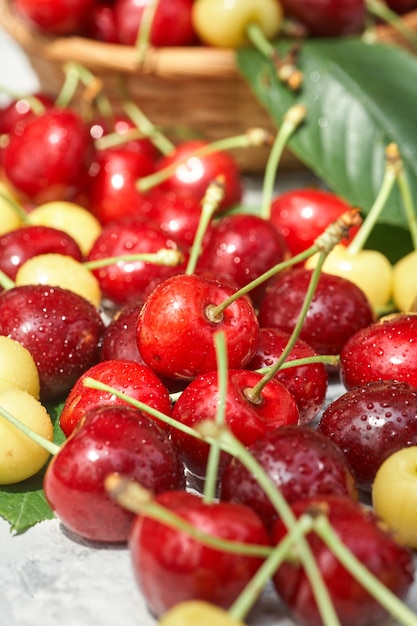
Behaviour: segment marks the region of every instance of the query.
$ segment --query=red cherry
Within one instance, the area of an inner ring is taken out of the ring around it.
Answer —
[[[5,147],[3,157],[4,173],[11,184],[21,193],[27,196],[34,202],[40,203],[48,200],[69,199],[77,192],[93,156],[93,143],[86,124],[74,110],[54,107],[47,110],[42,114],[32,118],[25,124],[21,133],[9,135],[9,144]]]
[[[136,299],[122,306],[115,314],[106,327],[102,339],[100,353],[101,360],[121,359],[133,361],[144,364],[144,362],[137,345],[136,337],[137,321],[143,302]]]
[[[193,27],[191,15],[193,0],[159,0],[158,4],[153,17],[150,35],[150,43],[154,46],[184,46],[191,45],[196,42],[196,36]],[[144,11],[148,0],[115,0],[114,7],[114,15],[119,39],[121,43],[133,46],[136,42]]]
[[[135,575],[141,591],[152,613],[158,616],[180,601],[200,599],[228,609],[263,562],[263,558],[229,553],[206,546],[186,533],[145,516],[139,515],[134,523],[129,540],[129,546]],[[197,494],[171,491],[156,497],[155,501],[203,532],[219,538],[251,544],[268,545],[266,530],[256,513],[247,507],[230,503],[206,503]]]
[[[382,380],[395,380],[401,382],[405,382],[417,387],[417,346],[415,340],[417,333],[417,315],[413,314],[399,313],[380,320],[357,331],[346,343],[340,355],[340,372],[342,381],[347,389],[373,381]]]
[[[113,0],[96,0],[87,18],[84,30],[86,35],[87,36],[95,40],[114,44],[119,42],[114,13]]]
[[[36,99],[41,106],[48,108],[53,107],[54,103],[52,99],[47,95],[43,93],[35,93],[32,97],[24,96],[14,100],[0,110],[0,135],[12,133],[19,134],[22,130],[25,124],[31,117],[36,116],[36,113],[33,108],[32,99]]]
[[[254,215],[236,213],[231,215],[222,217],[207,229],[197,267],[198,272],[211,274],[223,282],[231,284],[240,288],[258,277],[288,256],[288,250],[284,239],[279,231],[268,221]],[[249,295],[257,303],[265,291],[268,282],[264,282],[258,287],[252,290]]]
[[[347,340],[358,330],[371,324],[374,319],[373,310],[365,295],[354,283],[339,276],[327,274],[322,272],[299,337],[307,342],[318,354],[339,354]],[[296,268],[280,274],[267,288],[259,307],[259,326],[278,328],[291,333],[298,319],[312,274],[312,269]]]
[[[34,26],[51,34],[67,35],[76,33],[82,30],[88,13],[96,0],[14,0],[14,5],[19,13]]]
[[[26,347],[33,356],[39,372],[42,399],[46,401],[59,398],[67,394],[74,383],[84,371],[98,361],[100,340],[104,329],[104,325],[99,313],[91,303],[74,292],[62,288],[42,285],[24,285],[5,290],[0,295],[0,334],[11,337]]]
[[[358,499],[354,479],[343,453],[329,438],[306,426],[288,425],[267,432],[258,440],[249,447],[249,451],[263,468],[273,483],[281,492],[290,505],[298,500],[324,494],[335,494]],[[237,502],[255,509],[269,529],[279,516],[256,479],[237,459],[233,458],[224,470],[220,484],[220,499]]]
[[[220,176],[224,177],[224,197],[218,208],[223,209],[236,205],[241,201],[243,193],[243,185],[241,173],[235,160],[227,151],[216,151],[200,156],[194,154],[208,143],[200,140],[192,140],[183,142],[175,148],[173,152],[160,158],[156,166],[157,171],[170,167],[178,163],[174,173],[159,186],[163,189],[178,192],[189,191],[198,201],[202,200],[209,184]]]
[[[310,188],[300,188],[287,191],[274,198],[271,204],[271,213],[270,220],[282,234],[293,257],[312,246],[315,240],[326,228],[343,214],[352,208],[337,195],[325,190]],[[356,228],[350,230],[349,239],[350,241],[358,229]]]
[[[89,252],[87,261],[91,262],[111,257],[145,253],[155,253],[162,249],[178,250],[176,243],[161,231],[158,225],[147,220],[142,217],[126,217],[109,223],[104,227],[92,246]],[[99,282],[103,297],[118,305],[123,305],[132,300],[144,300],[147,294],[158,284],[167,278],[184,271],[184,264],[177,266],[169,266],[137,260],[135,261],[121,261],[92,271]]]
[[[312,422],[324,405],[328,386],[328,373],[323,363],[313,363],[306,365],[301,365],[279,370],[274,377],[286,386],[296,400],[300,415],[300,423],[304,424]],[[260,327],[257,347],[253,357],[246,367],[251,370],[255,370],[272,366],[281,356],[290,338],[290,334],[277,328],[268,328]],[[316,352],[302,339],[298,339],[285,361],[316,356]]]
[[[216,369],[216,356],[213,337],[214,333],[221,330],[225,333],[229,367],[235,370],[245,365],[253,355],[257,342],[259,329],[255,311],[248,297],[241,297],[225,308],[221,316],[213,318],[212,309],[222,304],[234,294],[234,290],[227,285],[195,275],[177,275],[166,280],[160,284],[151,292],[142,308],[138,321],[137,338],[139,350],[145,362],[160,375],[171,379],[190,380],[199,374]]]
[[[321,513],[327,516],[332,527],[341,540],[361,563],[396,595],[401,599],[405,598],[412,584],[414,573],[413,555],[405,546],[398,543],[386,527],[377,520],[372,510],[346,497],[334,496],[318,496],[318,497],[299,500],[291,506],[297,518],[304,513],[315,515]],[[365,626],[382,623],[387,617],[386,611],[344,567],[333,553],[314,532],[308,534],[309,543],[342,626]],[[284,603],[288,606],[293,617],[299,622],[309,626],[321,626],[322,622],[308,578],[300,562],[286,561],[277,571],[273,579],[275,587]],[[279,519],[275,524],[272,533],[274,543],[278,543],[287,534],[287,530]]]
[[[187,250],[191,248],[200,221],[201,211],[201,203],[191,194],[187,193],[163,191],[156,189],[151,194],[150,206],[147,212],[148,218],[158,224],[163,232],[172,238],[183,250]]]
[[[86,415],[83,422],[52,459],[45,474],[43,486],[46,499],[60,520],[68,529],[86,539],[101,542],[126,542],[134,518],[134,514],[119,506],[105,491],[104,480],[110,473],[120,473],[138,482],[155,494],[185,487],[184,470],[166,433],[150,418],[128,406],[114,405],[94,408]]]
[[[124,404],[123,400],[110,393],[89,388],[83,384],[86,377],[90,377],[114,388],[170,417],[172,408],[168,391],[152,370],[145,365],[122,359],[113,359],[98,363],[87,369],[74,384],[67,397],[60,415],[60,425],[66,437],[70,436],[79,422],[81,422],[88,411],[98,406],[104,406],[118,404]],[[157,422],[162,429],[168,429],[166,425],[161,421]]]
[[[417,445],[417,427],[415,407],[417,406],[417,388],[405,383],[389,381],[375,381],[351,389],[330,404],[324,412],[317,429],[332,440],[343,452],[348,462],[359,488],[363,490],[370,491],[377,471],[384,460],[396,450],[412,445]]]
[[[28,259],[41,254],[50,253],[56,253],[70,256],[78,261],[82,261],[82,253],[78,244],[68,233],[55,228],[39,225],[31,225],[27,226],[23,226],[18,229],[10,231],[0,236],[0,269],[13,281],[19,268]]]
[[[364,30],[365,24],[366,9],[364,0],[280,0],[286,14],[300,21],[307,29],[309,36],[322,36],[329,37],[356,34],[360,33]]]
[[[255,372],[228,369],[227,396],[225,407],[225,421],[235,435],[244,445],[249,446],[262,437],[269,431],[285,424],[297,424],[299,420],[299,413],[294,399],[284,385],[274,380],[270,381],[263,388],[258,401],[252,401],[245,393],[250,390],[262,379],[262,375]],[[182,424],[192,427],[206,419],[215,419],[217,406],[219,402],[218,376],[217,371],[210,371],[195,378],[184,390],[174,406],[172,417]],[[171,435],[188,470],[197,477],[204,478],[209,451],[208,443],[198,441],[193,437],[173,428]],[[222,453],[219,470],[220,476],[229,459],[227,453]]]

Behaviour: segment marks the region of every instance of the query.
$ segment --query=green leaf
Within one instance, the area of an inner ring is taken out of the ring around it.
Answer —
[[[0,516],[9,522],[12,531],[19,532],[23,532],[37,523],[45,520],[54,518],[54,514],[45,498],[43,490],[43,479],[46,467],[34,476],[17,484],[0,486]],[[59,425],[59,416],[64,405],[62,404],[47,407],[49,413],[54,424],[54,442],[59,445],[63,443],[65,437]]]
[[[416,118],[417,96],[417,60],[411,53],[388,44],[366,43],[359,38],[307,39],[301,47],[298,65],[304,75],[304,82],[300,91],[296,94],[277,79],[272,63],[251,47],[237,51],[237,64],[242,75],[249,83],[256,97],[269,113],[274,122],[279,126],[288,108],[296,103],[306,104],[308,111],[306,121],[290,140],[289,146],[302,162],[316,174],[329,188],[366,213],[372,205],[383,179],[386,146],[394,141],[399,147],[413,198],[417,198],[417,137]],[[379,222],[399,227],[397,234],[400,238],[408,226],[398,187],[394,187]],[[281,42],[275,46],[283,59],[289,42]],[[406,237],[405,246],[410,246]]]

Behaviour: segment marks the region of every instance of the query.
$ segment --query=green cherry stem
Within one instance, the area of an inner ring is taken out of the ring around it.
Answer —
[[[135,482],[118,474],[111,474],[105,478],[105,487],[110,496],[116,500],[120,505],[134,513],[148,517],[187,534],[200,543],[223,551],[257,557],[267,557],[271,552],[270,546],[237,542],[213,536],[198,529],[194,525],[155,501],[151,492]]]
[[[11,289],[15,286],[15,282],[6,275],[4,271],[0,269],[0,285],[5,291]]]
[[[156,148],[164,155],[170,154],[175,148],[174,144],[169,139],[163,135],[141,110],[135,102],[128,100],[123,103],[123,109],[132,121],[143,134],[145,136],[150,139]]]
[[[139,191],[145,192],[160,184],[174,174],[179,165],[184,164],[192,157],[202,157],[217,151],[222,151],[240,148],[244,148],[257,147],[269,144],[271,139],[270,134],[262,128],[252,128],[242,134],[220,139],[204,145],[182,159],[174,162],[168,166],[138,180],[137,187]]]
[[[339,355],[313,355],[315,356],[306,357],[292,360],[281,363],[278,369],[280,370],[289,369],[293,367],[296,367],[318,363],[322,363],[329,366],[336,367],[339,365],[340,358]],[[257,369],[256,371],[262,374],[267,374],[274,365],[272,366],[265,367]]]
[[[398,169],[397,176],[397,181],[399,188],[408,225],[414,249],[417,250],[417,218],[414,201],[411,192],[410,186],[403,165]]]
[[[224,332],[220,331],[214,334],[214,339],[217,361],[217,369],[219,396],[217,406],[215,421],[216,425],[220,427],[224,425],[227,395],[228,377],[228,363],[226,343]],[[208,503],[213,501],[217,491],[219,462],[220,458],[221,450],[217,441],[210,443],[210,449],[207,464],[204,486],[203,500]]]
[[[394,11],[389,8],[385,1],[381,0],[366,0],[365,5],[370,14],[380,19],[388,24],[399,33],[417,50],[417,38],[416,34],[412,28],[410,28],[403,18]]]
[[[296,104],[287,111],[284,117],[274,142],[267,161],[264,177],[262,195],[262,201],[260,213],[261,217],[267,220],[270,218],[271,204],[273,196],[275,179],[280,160],[284,149],[290,138],[305,119],[307,112],[305,105],[300,104]]]
[[[4,408],[0,407],[0,416],[6,420],[12,425],[29,438],[51,454],[51,455],[55,455],[60,450],[60,446],[52,442],[33,431],[27,425],[23,423],[17,418]]]
[[[202,242],[208,226],[224,196],[224,176],[219,176],[209,184],[201,203],[201,212],[197,228],[191,248],[185,274],[189,275],[194,273],[202,247]]]
[[[386,160],[384,176],[381,186],[372,206],[370,209],[357,233],[347,248],[348,253],[354,255],[362,250],[378,219],[389,197],[397,179],[398,171],[401,166],[401,160],[397,145],[392,143],[387,146],[385,153]]]
[[[150,40],[152,27],[154,18],[158,3],[158,0],[153,0],[146,2],[142,15],[135,43],[135,46],[138,52],[138,57],[140,67],[144,63],[146,52],[150,44]]]
[[[64,82],[55,102],[58,106],[67,107],[75,95],[80,82],[84,85],[86,91],[84,92],[83,97],[86,102],[90,102],[94,101],[105,118],[111,118],[113,113],[111,105],[103,90],[102,81],[83,65],[79,63],[72,62],[68,62],[64,65],[65,77]]]
[[[211,420],[205,420],[194,427],[203,435],[210,444],[213,439],[218,439],[220,447],[225,446],[228,450],[232,450],[232,455],[237,458],[254,477],[269,499],[289,532],[297,522],[295,515],[281,492],[274,484],[264,469],[249,451],[226,426],[220,428]],[[341,626],[322,576],[311,549],[306,539],[302,535],[297,542],[297,555],[302,561],[320,611],[324,626]]]
[[[345,545],[334,530],[326,516],[322,514],[316,517],[314,528],[315,531],[326,544],[342,564],[352,575],[387,611],[394,619],[404,626],[417,626],[417,615],[364,566],[356,557]]]
[[[176,266],[181,264],[184,260],[184,256],[182,252],[174,249],[163,248],[153,253],[140,253],[128,255],[124,255],[88,261],[84,262],[83,264],[87,269],[92,270],[98,269],[121,262],[128,263],[130,262],[141,261],[152,264],[168,266]]]

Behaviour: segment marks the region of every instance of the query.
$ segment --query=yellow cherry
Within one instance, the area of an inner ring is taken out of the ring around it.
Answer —
[[[417,297],[417,250],[415,250],[400,259],[393,267],[393,297],[394,303],[398,310],[404,312],[410,312]]]
[[[410,446],[395,452],[382,463],[376,474],[372,488],[372,501],[376,513],[398,537],[400,541],[412,548],[417,548],[417,446]]]
[[[84,256],[87,256],[92,246],[102,229],[101,225],[97,219],[85,208],[75,203],[64,201],[52,201],[38,206],[30,212],[29,219],[31,224],[35,224],[53,227],[63,231],[71,235],[78,244]]]
[[[387,257],[378,251],[363,249],[353,254],[343,245],[339,244],[334,247],[325,260],[323,267],[323,271],[332,274],[341,276],[356,284],[366,295],[370,303],[375,310],[386,305],[390,300],[392,295],[393,277],[393,268]],[[318,255],[314,255],[307,260],[305,264],[307,268],[314,268],[317,263]]]
[[[2,415],[2,411],[6,411],[34,432],[51,442],[53,435],[53,427],[51,419],[46,409],[41,402],[26,392],[19,389],[8,389],[0,393],[0,484],[14,484],[35,475],[47,463],[50,453],[26,434],[22,432]]]
[[[0,392],[12,388],[18,388],[28,393],[37,399],[40,397],[40,383],[38,370],[35,362],[29,350],[17,341],[7,336],[0,336]]]
[[[18,270],[15,279],[16,286],[32,284],[40,284],[54,286],[58,286],[72,291],[82,296],[89,301],[97,308],[101,305],[101,290],[98,281],[91,271],[81,263],[69,256],[56,253],[48,253],[35,256],[24,262]]]
[[[283,18],[283,10],[278,0],[233,0],[196,0],[193,6],[192,17],[194,28],[201,40],[210,46],[228,48],[236,48],[248,43],[247,30],[250,24],[258,24],[266,38],[270,39],[278,34]]]
[[[229,615],[227,611],[204,601],[193,600],[181,602],[176,605],[165,613],[162,618],[158,621],[158,626],[245,626],[245,624]]]

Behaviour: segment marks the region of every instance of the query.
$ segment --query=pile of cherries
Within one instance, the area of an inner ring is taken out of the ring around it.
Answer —
[[[416,445],[415,409],[417,396],[416,315],[409,310],[377,321],[375,311],[363,291],[348,279],[303,267],[303,257],[325,229],[352,210],[341,198],[321,189],[294,189],[273,199],[269,218],[242,209],[246,183],[230,154],[198,140],[168,145],[155,129],[145,137],[129,116],[83,118],[69,106],[62,107],[41,94],[12,101],[0,114],[2,184],[0,238],[0,335],[19,343],[31,354],[38,373],[41,404],[64,403],[59,422],[66,441],[54,449],[44,477],[44,496],[64,526],[92,542],[129,542],[136,577],[150,609],[158,618],[179,603],[198,599],[228,611],[262,566],[271,550],[289,533],[288,519],[326,517],[345,546],[398,600],[407,597],[414,575],[412,544],[400,541],[361,500],[368,500],[379,468],[396,451]],[[306,536],[340,623],[350,626],[363,626],[380,621],[389,611],[338,559],[322,537],[312,531]],[[271,575],[276,592],[295,618],[312,626],[323,621],[310,578],[295,551]],[[138,513],[106,488],[106,478],[114,474],[141,487],[146,513]],[[276,506],[254,470],[245,465],[241,445],[285,502],[284,513]],[[199,427],[217,424],[219,405],[224,407],[224,426],[233,439],[223,444]],[[329,382],[340,376],[347,393],[325,406]],[[99,306],[78,291],[85,273],[100,295]],[[222,380],[215,337],[224,336],[227,368]],[[69,263],[63,272],[73,283],[52,282],[53,270],[63,259]],[[306,315],[296,336],[297,325],[313,279],[317,280]],[[218,456],[211,498],[206,484],[217,444]],[[207,535],[227,543],[238,542],[241,551],[211,545]],[[156,256],[162,251],[179,253],[174,264]],[[36,259],[35,273],[23,272]],[[205,211],[210,215],[201,231]]]

